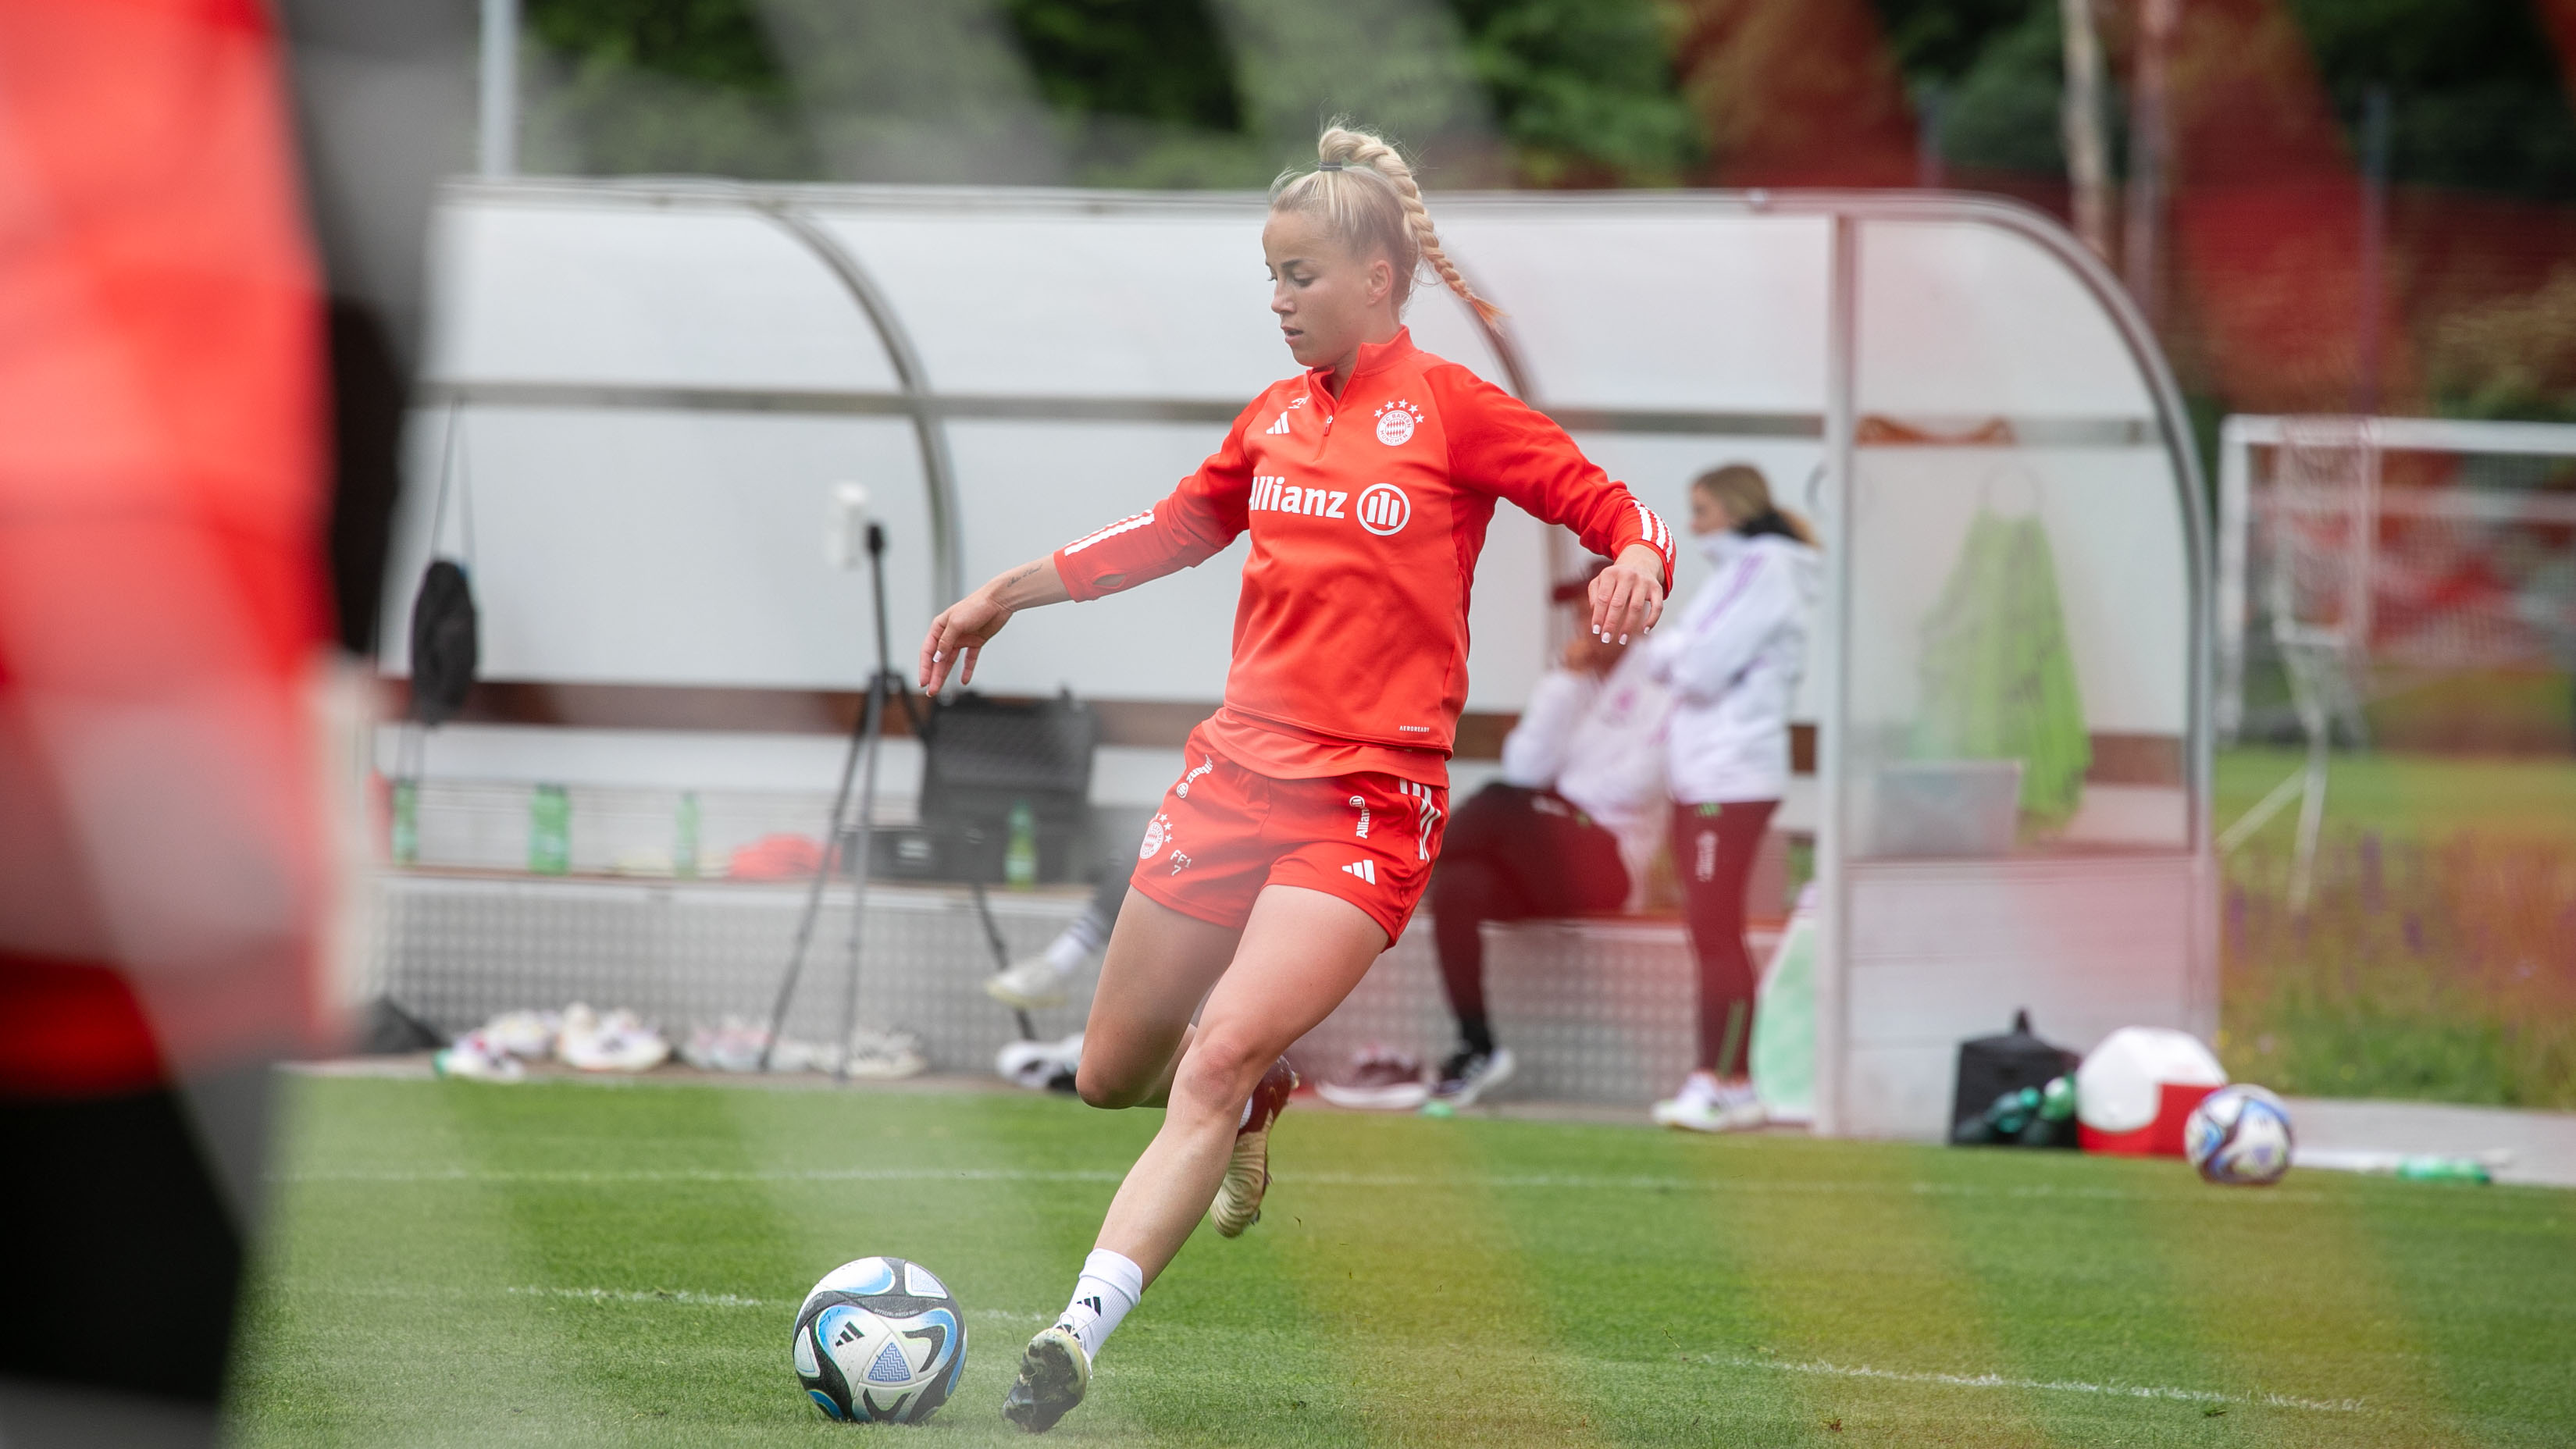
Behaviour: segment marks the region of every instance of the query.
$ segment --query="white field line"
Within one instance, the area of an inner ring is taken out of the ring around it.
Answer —
[[[439,1298],[459,1300],[500,1296],[730,1309],[766,1309],[793,1310],[801,1300],[767,1299],[729,1293],[688,1290],[645,1290],[592,1287],[517,1285],[494,1288],[428,1285],[333,1285],[290,1285],[285,1292],[410,1299]],[[1048,1317],[1041,1312],[998,1309],[966,1310],[971,1318],[1033,1322]]]
[[[2369,1412],[2367,1404],[2355,1399],[2320,1400],[2263,1392],[2237,1394],[2166,1386],[2101,1384],[2077,1380],[2040,1380],[2011,1378],[1991,1373],[1976,1375],[1890,1370],[1865,1366],[1709,1356],[1702,1361],[1718,1366],[1764,1369],[1797,1374],[1967,1388],[1997,1388],[2216,1404],[2245,1404],[2339,1413]]]
[[[2320,1202],[2324,1194],[2279,1188],[2224,1190],[2188,1185],[2175,1192],[2038,1184],[1997,1187],[1963,1183],[1756,1179],[1707,1179],[1644,1175],[1523,1174],[1369,1174],[1328,1172],[1279,1172],[1280,1184],[1365,1188],[1458,1187],[1656,1192],[1731,1192],[1988,1197],[2098,1201],[2154,1201],[2172,1199],[2250,1203]],[[798,1169],[331,1169],[283,1174],[279,1180],[290,1183],[441,1183],[558,1185],[735,1184],[819,1182],[1118,1183],[1126,1174],[1107,1170],[852,1168]]]
[[[2368,1412],[2368,1406],[2358,1399],[2320,1400],[2270,1393],[2230,1393],[2165,1386],[2101,1384],[2077,1380],[2040,1380],[2013,1378],[1991,1373],[1975,1375],[1881,1369],[1865,1366],[1741,1357],[1702,1356],[1701,1361],[1714,1366],[1763,1370],[1806,1375],[1952,1387],[2057,1392],[2208,1404],[2245,1404],[2339,1413]],[[506,1286],[496,1291],[507,1296],[730,1309],[791,1309],[795,1303],[720,1292],[557,1286]],[[495,1291],[425,1285],[335,1286],[318,1291],[373,1297],[479,1297]],[[970,1318],[1034,1322],[1047,1317],[1043,1313],[996,1309],[969,1310]]]

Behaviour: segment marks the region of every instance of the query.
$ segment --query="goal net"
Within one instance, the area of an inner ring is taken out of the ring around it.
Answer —
[[[2418,419],[2233,416],[2223,425],[2219,525],[2217,725],[2222,739],[2295,734],[2301,677],[2347,737],[2358,736],[2363,701],[2426,680],[2473,671],[2576,672],[2576,426]]]

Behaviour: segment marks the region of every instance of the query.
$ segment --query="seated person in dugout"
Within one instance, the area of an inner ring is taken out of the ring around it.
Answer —
[[[1670,697],[1645,667],[1643,647],[1584,634],[1568,642],[1561,665],[1543,675],[1502,749],[1502,775],[1455,812],[1431,886],[1432,926],[1446,994],[1460,1025],[1460,1045],[1428,1083],[1404,1060],[1378,1054],[1362,1060],[1347,1080],[1321,1085],[1323,1096],[1339,1105],[1404,1110],[1432,1099],[1466,1107],[1513,1074],[1513,1054],[1496,1041],[1485,1009],[1481,928],[1484,923],[1618,910],[1641,899],[1648,865],[1661,846],[1666,815],[1663,730]]]

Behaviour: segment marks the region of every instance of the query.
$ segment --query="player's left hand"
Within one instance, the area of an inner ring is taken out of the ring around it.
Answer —
[[[1631,545],[1607,568],[1594,577],[1590,585],[1591,629],[1595,636],[1624,643],[1651,630],[1661,617],[1665,596],[1662,580],[1663,558],[1653,547],[1640,543]]]

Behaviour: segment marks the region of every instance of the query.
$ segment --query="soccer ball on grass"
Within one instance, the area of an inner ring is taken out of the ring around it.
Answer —
[[[826,1417],[845,1422],[923,1423],[946,1401],[961,1379],[967,1343],[961,1308],[938,1278],[922,1266],[897,1257],[879,1256],[855,1260],[831,1271],[806,1296],[796,1316],[791,1359],[800,1384]]]
[[[2231,1185],[2268,1185],[2279,1180],[2290,1166],[2294,1138],[2286,1105],[2268,1089],[2249,1084],[2232,1084],[2213,1091],[2195,1107],[2184,1127],[2186,1157],[2208,1182]]]

